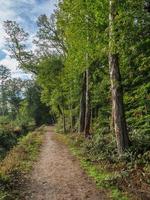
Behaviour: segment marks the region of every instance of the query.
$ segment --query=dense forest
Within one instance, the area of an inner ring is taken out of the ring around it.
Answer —
[[[150,63],[150,36],[149,32],[150,28],[150,4],[148,0],[140,0],[136,1],[128,0],[124,1],[114,0],[64,0],[59,2],[55,11],[51,16],[41,15],[37,20],[38,31],[32,43],[37,47],[33,50],[28,47],[27,42],[29,35],[17,22],[8,20],[4,22],[5,31],[7,35],[6,40],[7,47],[12,57],[18,61],[19,67],[27,72],[32,74],[32,80],[27,80],[15,79],[10,76],[10,71],[4,66],[0,66],[0,92],[1,96],[0,101],[0,157],[4,157],[6,151],[17,143],[17,138],[22,136],[35,127],[45,124],[55,124],[57,132],[64,133],[66,138],[70,138],[73,144],[80,152],[80,156],[84,158],[93,165],[100,164],[106,171],[119,172],[119,176],[115,176],[108,182],[111,186],[115,185],[120,190],[127,191],[136,194],[137,198],[142,199],[148,199],[150,178]],[[109,187],[105,180],[105,188]],[[131,189],[136,187],[136,192]]]

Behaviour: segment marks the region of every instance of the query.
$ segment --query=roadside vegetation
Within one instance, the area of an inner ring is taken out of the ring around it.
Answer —
[[[33,132],[31,132],[19,139],[18,144],[12,148],[4,159],[0,163],[0,199],[3,200],[15,200],[19,199],[20,191],[22,187],[24,187],[26,176],[30,171],[32,168],[33,164],[37,157],[44,137],[44,127],[40,127]]]
[[[86,141],[82,135],[73,133],[74,134],[55,134],[54,139],[68,146],[72,154],[79,159],[81,167],[86,171],[87,175],[91,177],[96,183],[97,187],[104,188],[107,192],[107,196],[114,200],[130,200],[149,199],[150,195],[150,188],[149,183],[150,177],[149,170],[150,172],[149,157],[149,151],[146,152],[145,155],[132,155],[133,151],[134,150],[130,149],[126,152],[122,158],[117,158],[115,150],[115,145],[110,145],[108,153],[108,148],[106,149],[107,144],[105,140],[100,137],[99,141],[94,139]],[[112,143],[116,143],[113,140]],[[116,138],[110,138],[115,139]]]
[[[49,108],[42,103],[40,99],[41,93],[41,88],[37,85],[36,81],[31,79],[23,80],[19,78],[13,78],[10,71],[6,66],[0,65],[0,160],[4,158],[8,151],[15,145],[16,145],[19,139],[30,131],[43,124],[50,123],[51,121],[51,117],[49,113]]]

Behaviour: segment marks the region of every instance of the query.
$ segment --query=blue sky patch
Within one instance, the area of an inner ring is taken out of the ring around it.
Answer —
[[[0,60],[5,58],[6,57],[6,53],[4,52],[0,49]]]
[[[37,30],[37,26],[36,23],[37,19],[41,14],[45,14],[49,16],[52,14],[58,1],[59,0],[4,0],[0,7],[0,59],[0,65],[2,64],[9,68],[12,72],[12,74],[16,74],[18,78],[19,76],[25,78],[23,74],[21,73],[17,67],[18,63],[13,59],[9,58],[9,53],[7,53],[7,49],[5,45],[5,38],[6,36],[3,25],[3,21],[10,20],[15,21],[21,25],[21,27],[23,27],[25,31],[29,33],[30,37],[28,43],[28,47],[31,47],[32,50],[34,46],[33,47],[32,41],[35,35]]]

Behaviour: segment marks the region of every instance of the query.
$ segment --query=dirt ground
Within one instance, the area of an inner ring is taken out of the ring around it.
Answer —
[[[104,192],[97,189],[95,185],[91,179],[86,176],[85,172],[81,168],[78,161],[70,154],[66,146],[57,142],[57,141],[53,140],[53,134],[55,134],[52,127],[48,127],[45,136],[45,140],[43,145],[38,159],[36,163],[30,176],[30,180],[24,188],[23,197],[24,200],[105,200],[106,198]]]

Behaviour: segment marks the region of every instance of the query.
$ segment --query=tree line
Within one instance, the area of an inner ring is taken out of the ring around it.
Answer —
[[[12,57],[18,60],[20,68],[21,68],[34,74],[37,83],[41,90],[41,98],[42,102],[49,106],[54,120],[63,132],[78,132],[83,133],[85,137],[90,139],[95,134],[99,134],[106,135],[111,134],[115,136],[119,156],[132,145],[134,139],[143,137],[148,138],[148,134],[150,130],[150,98],[149,47],[150,42],[149,35],[149,30],[150,26],[149,19],[150,3],[146,0],[131,1],[107,0],[96,1],[88,0],[64,0],[59,2],[55,11],[50,17],[45,15],[39,16],[37,23],[38,29],[33,43],[36,47],[36,51],[31,51],[26,44],[29,34],[25,32],[21,26],[14,21],[5,21],[4,25],[7,36],[7,45]]]
[[[39,126],[44,123],[50,123],[52,119],[49,113],[49,108],[42,103],[40,99],[41,93],[41,89],[36,83],[34,79],[24,80],[20,78],[13,78],[10,69],[3,65],[0,65],[0,160],[4,158],[6,154],[13,146],[17,144],[18,140],[23,136],[29,131],[33,130],[37,126]]]
[[[0,65],[0,118],[0,124],[6,124],[11,121],[16,123],[16,126],[22,126],[27,127],[29,123],[38,126],[41,124],[46,123],[47,112],[49,112],[49,110],[45,105],[41,103],[40,98],[41,90],[34,80],[27,79],[24,80],[20,78],[14,78],[12,77],[10,69],[3,65]]]

